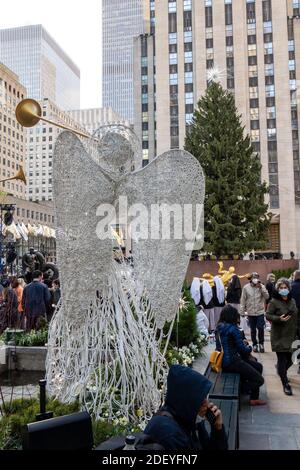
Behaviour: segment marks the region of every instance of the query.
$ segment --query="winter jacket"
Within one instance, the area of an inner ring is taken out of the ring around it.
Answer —
[[[276,284],[269,281],[268,283],[267,281],[266,288],[268,292],[269,296],[270,297],[266,300],[266,304],[268,305],[273,297],[274,292],[276,291],[275,285]]]
[[[53,304],[56,305],[57,305],[61,297],[61,289],[59,288],[55,289],[57,290],[53,290],[52,296]]]
[[[243,341],[241,332],[237,325],[226,323],[220,323],[217,327],[216,342],[217,350],[221,351],[221,345],[222,345],[224,354],[222,363],[222,367],[226,368],[227,367],[236,361],[240,360],[241,358],[249,355],[252,351],[251,346],[246,346]]]
[[[202,402],[206,399],[212,384],[208,379],[192,369],[178,365],[170,367],[167,383],[167,392],[165,404],[160,411],[170,413],[172,417],[166,416],[162,416],[158,414],[152,417],[147,426],[144,433],[150,437],[152,441],[160,444],[167,450],[175,452],[189,450],[227,450],[228,446],[227,439],[224,427],[220,430],[212,428],[210,436],[205,427],[204,421],[196,424],[197,416]]]
[[[213,306],[216,307],[224,307],[225,305],[225,299],[224,302],[220,303],[217,295],[217,289],[215,285],[212,287],[213,295],[213,300],[212,298]]]
[[[241,315],[246,313],[250,316],[257,316],[261,315],[265,313],[265,302],[268,300],[269,296],[268,292],[265,286],[262,283],[261,287],[254,287],[251,283],[247,283],[249,284],[245,285],[242,291],[241,303],[241,307],[240,311]]]
[[[300,279],[297,280],[295,280],[292,284],[291,294],[293,299],[295,300],[298,311],[298,323],[300,327]]]
[[[36,316],[45,315],[51,298],[50,291],[46,285],[36,280],[25,287],[23,293],[23,305],[26,316]]]
[[[297,330],[298,310],[294,299],[292,299],[292,293],[289,294],[287,301],[283,300],[279,293],[275,291],[273,298],[269,304],[266,317],[271,322],[271,341],[272,351],[277,352],[291,352],[292,348],[292,343],[296,340]],[[280,320],[280,316],[286,314],[291,315],[291,319],[286,322]]]
[[[242,291],[241,284],[239,279],[237,275],[234,275],[231,280],[228,286],[227,291],[227,298],[226,296],[227,303],[232,304],[239,304],[241,299]]]

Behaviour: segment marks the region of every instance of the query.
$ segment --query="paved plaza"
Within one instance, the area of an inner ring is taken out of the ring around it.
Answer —
[[[24,399],[37,398],[39,393],[38,381],[43,378],[44,372],[31,372],[21,371],[19,372],[8,372],[3,376],[1,378],[1,391],[5,402],[10,403],[11,400],[20,399]],[[0,403],[2,398],[0,395]],[[13,387],[10,385],[13,384]]]
[[[289,375],[290,383],[294,393],[292,397],[284,395],[279,377],[277,376],[275,368],[276,356],[271,350],[269,335],[267,333],[266,342],[266,353],[255,355],[264,367],[264,373],[265,383],[261,390],[261,398],[268,401],[268,405],[260,407],[250,407],[248,403],[248,397],[243,396],[240,414],[240,450],[300,450],[300,376],[297,372],[297,366],[293,366],[289,371]],[[214,343],[210,343],[206,348],[205,355],[194,364],[194,368],[204,374],[208,362],[210,353],[215,347]]]
[[[285,396],[283,392],[280,380],[276,373],[275,367],[276,359],[275,354],[271,352],[269,334],[267,334],[266,343],[266,350],[265,354],[257,354],[258,359],[264,366],[264,373],[265,383],[261,390],[261,398],[268,400],[268,405],[261,407],[250,407],[248,403],[248,397],[242,395],[242,404],[240,414],[240,450],[300,450],[300,376],[297,372],[297,366],[293,366],[289,372],[289,378],[294,394],[292,397]],[[13,399],[20,398],[24,398],[37,397],[39,389],[37,385],[38,376],[27,377],[23,371],[23,385],[19,380],[15,380],[15,385],[13,389],[7,384],[2,385],[2,391],[5,401],[9,402],[13,392]],[[205,349],[205,354],[195,362],[194,368],[202,374],[206,369],[210,353],[215,347],[215,343],[211,342]],[[31,380],[32,384],[27,385]]]

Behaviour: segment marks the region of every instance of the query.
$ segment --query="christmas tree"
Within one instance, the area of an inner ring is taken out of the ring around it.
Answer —
[[[265,249],[266,244],[267,232],[269,224],[268,206],[265,202],[265,196],[268,192],[266,184],[261,182],[261,164],[258,155],[253,152],[249,135],[245,135],[240,116],[237,111],[234,100],[234,96],[229,92],[223,89],[219,83],[212,82],[208,87],[204,96],[199,100],[198,107],[194,112],[193,121],[186,138],[185,149],[195,156],[201,164],[206,178],[205,217],[205,236],[204,251],[218,256],[222,255],[243,254],[253,250]]]

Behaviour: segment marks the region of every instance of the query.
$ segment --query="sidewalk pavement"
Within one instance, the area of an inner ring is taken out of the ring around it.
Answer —
[[[297,372],[298,366],[292,366],[289,372],[290,383],[294,394],[291,398],[283,393],[281,382],[277,375],[275,367],[276,361],[276,354],[271,352],[271,347],[268,333],[267,332],[265,345],[266,353],[255,355],[264,367],[264,373],[265,383],[261,389],[260,398],[267,400],[267,406],[257,407],[250,407],[248,397],[242,396],[242,405],[240,413],[240,450],[300,450],[300,376]],[[214,344],[210,343],[205,349],[205,356],[198,359],[194,365],[194,369],[203,374],[209,361],[210,352],[214,349]]]

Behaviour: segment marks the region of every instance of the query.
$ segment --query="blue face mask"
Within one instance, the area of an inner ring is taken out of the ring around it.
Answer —
[[[279,289],[279,294],[283,297],[287,297],[289,293],[289,290],[287,289]]]

